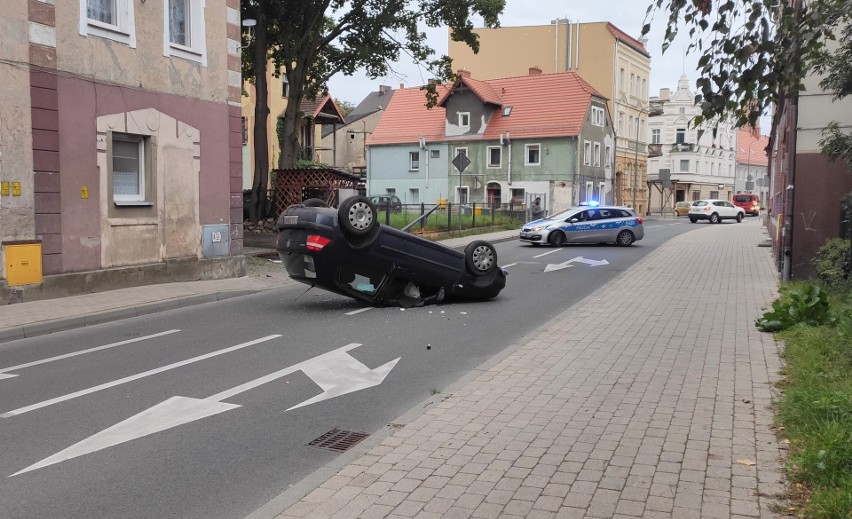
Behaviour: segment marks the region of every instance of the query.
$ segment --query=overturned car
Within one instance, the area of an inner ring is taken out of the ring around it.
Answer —
[[[290,277],[298,281],[375,305],[395,305],[410,307],[439,302],[447,298],[482,300],[495,298],[506,285],[506,272],[497,265],[497,255],[494,246],[487,241],[477,240],[468,244],[463,252],[378,223],[376,207],[367,197],[356,196],[344,200],[337,209],[330,208],[321,200],[313,199],[288,207],[277,219],[277,251]]]

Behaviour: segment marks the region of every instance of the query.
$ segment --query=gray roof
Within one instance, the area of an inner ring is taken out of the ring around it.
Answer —
[[[382,85],[379,90],[370,93],[355,107],[351,113],[346,116],[346,124],[337,128],[345,127],[377,111],[386,109],[394,93],[393,89]],[[322,138],[329,135],[335,130],[333,126],[327,125],[322,127]]]

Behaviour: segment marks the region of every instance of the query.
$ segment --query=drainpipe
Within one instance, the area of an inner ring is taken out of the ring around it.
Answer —
[[[512,184],[512,149],[509,132],[506,132],[506,141],[508,148],[508,161],[507,184],[510,185]]]
[[[790,146],[791,154],[788,158],[789,162],[789,179],[788,184],[785,188],[787,192],[786,201],[784,242],[783,251],[783,258],[782,281],[787,282],[791,280],[794,218],[795,176],[797,150],[798,106],[799,94],[797,93],[791,101],[790,111],[791,109],[792,129],[788,124],[788,129],[791,133],[790,140]]]

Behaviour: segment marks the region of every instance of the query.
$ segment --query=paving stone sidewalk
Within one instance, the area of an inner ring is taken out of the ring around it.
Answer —
[[[565,517],[776,518],[777,500],[783,491],[782,451],[771,428],[773,387],[781,367],[779,342],[754,328],[754,320],[775,299],[777,279],[769,248],[757,247],[766,235],[756,220],[741,224],[707,225],[671,240],[623,274],[519,342],[502,359],[485,366],[456,390],[433,399],[434,404],[308,492],[301,486],[279,496],[281,519],[295,517]]]

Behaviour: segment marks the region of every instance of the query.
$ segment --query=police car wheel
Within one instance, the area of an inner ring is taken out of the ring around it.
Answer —
[[[560,231],[553,231],[548,238],[548,242],[555,247],[560,247],[564,245],[566,241],[565,235]]]
[[[617,235],[616,243],[620,246],[624,247],[632,245],[634,241],[634,235],[630,231],[624,230]]]

